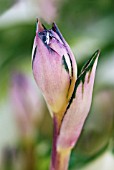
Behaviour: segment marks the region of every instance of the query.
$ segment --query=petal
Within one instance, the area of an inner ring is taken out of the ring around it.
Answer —
[[[35,57],[37,46],[37,36],[38,32],[44,31],[46,29],[40,22],[40,20],[39,22],[37,18],[36,29],[36,35],[34,39],[34,42],[32,52],[32,68],[33,66],[33,62]]]
[[[72,77],[72,83],[70,87],[69,94],[68,98],[70,99],[74,89],[75,84],[77,77],[77,66],[75,58],[72,52],[70,47],[67,42],[66,42],[59,29],[55,23],[53,23],[52,28],[52,29],[59,37],[63,43],[66,49],[68,55],[69,55],[71,63],[72,63],[72,69],[73,67],[72,72],[73,77],[72,75],[73,79]]]
[[[98,51],[97,51],[83,68],[82,72],[81,73],[76,82],[76,83],[73,95],[70,102],[65,115],[64,116],[61,127],[59,136],[58,137],[57,147],[58,149],[59,150],[63,148],[73,148],[78,139],[85,121],[87,117],[88,113],[90,109],[92,98],[92,94],[95,76],[96,69],[98,57],[100,52]]]
[[[52,29],[59,37],[63,43],[66,49],[66,50],[70,57],[73,65],[73,72],[77,78],[77,67],[75,58],[72,52],[70,47],[67,42],[66,42],[59,29],[55,23],[53,23],[52,28]]]

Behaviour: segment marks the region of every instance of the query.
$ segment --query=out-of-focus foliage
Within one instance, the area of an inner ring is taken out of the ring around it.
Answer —
[[[107,151],[114,153],[114,103],[114,19],[113,0],[94,0],[92,1],[88,0],[82,1],[75,0],[58,1],[57,10],[58,12],[55,20],[64,36],[69,43],[74,53],[80,70],[82,66],[92,53],[100,48],[101,52],[98,65],[93,98],[93,102],[89,117],[86,122],[79,140],[71,156],[70,169],[79,169],[87,163],[89,163],[100,155]],[[35,170],[39,169],[44,170],[48,169],[50,160],[52,136],[52,122],[47,110],[47,108],[37,130],[37,134],[33,140],[34,142],[26,147],[26,142],[22,142],[18,133],[17,126],[13,115],[13,111],[11,107],[11,102],[9,98],[9,94],[11,82],[12,73],[16,71],[23,72],[31,77],[31,54],[33,41],[35,33],[35,26],[36,18],[27,18],[27,22],[18,22],[2,24],[0,15],[0,158],[2,155],[2,162],[0,159],[0,166],[4,162],[10,167],[12,163],[15,170],[20,165],[21,170],[27,153],[28,160],[32,149],[28,150],[29,146],[34,148],[35,156],[36,157]],[[0,14],[5,15],[9,8],[11,8],[15,1],[11,0],[7,1],[0,0]],[[30,81],[34,82],[33,77]],[[34,4],[34,1],[30,2]],[[17,159],[17,163],[14,161]],[[98,167],[100,170],[102,167]],[[8,20],[8,15],[6,21]]]
[[[17,0],[0,0],[0,15],[2,13],[12,6],[16,1]]]
[[[27,68],[30,70],[31,69],[30,64],[31,66],[31,55],[33,38],[34,32],[35,31],[34,27],[31,23],[26,25],[20,24],[18,24],[14,26],[9,26],[6,28],[5,29],[1,28],[0,33],[1,34],[0,39],[0,57],[1,55],[0,62],[0,75],[1,79],[0,84],[1,88],[0,89],[0,94],[4,93],[6,91],[5,86],[7,89],[6,78],[8,81],[8,77],[7,77],[13,70],[18,69],[20,70],[23,64],[26,63],[24,69],[28,69]],[[28,59],[29,60],[29,69],[28,67]],[[4,75],[4,76],[1,75],[5,74]],[[10,79],[10,76],[9,77]]]

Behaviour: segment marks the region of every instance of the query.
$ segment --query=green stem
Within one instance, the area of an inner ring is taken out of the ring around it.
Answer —
[[[33,146],[28,146],[30,147],[26,149],[26,170],[35,170],[35,161],[34,148]]]
[[[56,154],[56,159],[55,166],[53,170],[68,170],[69,160],[70,156],[70,152],[72,151],[69,150],[62,150],[58,152],[58,150]]]
[[[35,146],[33,142],[29,140],[25,139],[26,140],[23,140],[21,147],[23,148],[21,148],[23,153],[24,159],[24,168],[22,169],[27,170],[35,170],[35,161],[36,163],[35,156]]]
[[[54,116],[53,123],[54,128],[53,133],[53,142],[52,153],[51,166],[50,170],[67,170],[68,168],[69,161],[71,150],[69,149],[61,149],[59,152],[57,149],[57,139],[59,132],[60,127],[60,123],[59,119],[58,119],[55,117]]]

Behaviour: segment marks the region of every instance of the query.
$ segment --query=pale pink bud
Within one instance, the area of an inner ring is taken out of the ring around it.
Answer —
[[[77,69],[75,59],[70,49],[70,48],[62,36],[59,30],[55,24],[53,24],[52,29],[48,30],[39,22],[38,21],[37,27],[36,34],[33,47],[32,58],[33,72],[36,82],[38,86],[41,90],[48,105],[51,111],[56,114],[57,113],[63,113],[67,106],[69,100],[70,100],[74,87],[77,75]]]
[[[22,134],[26,136],[27,135],[32,135],[33,132],[38,123],[41,119],[43,115],[44,108],[44,104],[43,100],[41,96],[38,92],[38,91],[35,87],[31,82],[28,77],[23,74],[17,73],[16,72],[13,76],[11,90],[11,99],[13,108],[17,122],[18,122],[19,128]]]
[[[57,145],[57,149],[60,150],[64,148],[73,148],[78,139],[85,121],[88,115],[90,108],[91,105],[93,88],[95,76],[96,68],[99,55],[100,51],[96,51],[89,61],[87,63],[83,68],[81,73],[77,79],[72,97],[71,98],[69,105],[66,110],[66,112],[64,116],[58,137]]]

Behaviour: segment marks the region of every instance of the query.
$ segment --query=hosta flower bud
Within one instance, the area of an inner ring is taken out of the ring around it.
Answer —
[[[96,68],[99,55],[99,51],[96,51],[89,61],[87,63],[83,68],[81,72],[81,73],[77,79],[72,97],[68,107],[67,106],[66,112],[63,119],[58,138],[57,145],[57,149],[60,150],[64,148],[73,148],[78,139],[85,121],[89,112],[91,104],[92,98],[93,87],[94,83]]]
[[[29,136],[33,134],[34,131],[38,124],[38,123],[41,119],[43,115],[44,105],[44,103],[41,96],[38,92],[37,89],[35,89],[34,85],[30,82],[29,78],[23,74],[19,73],[15,73],[13,76],[11,90],[11,97],[12,105],[15,115],[17,122],[18,123],[21,134],[25,136]]]
[[[48,30],[39,22],[37,24],[36,36],[35,37],[32,55],[32,60],[33,72],[36,82],[38,86],[41,90],[48,105],[51,111],[56,114],[57,113],[61,113],[60,116],[61,118],[62,112],[63,114],[71,97],[74,87],[76,79],[77,73],[77,69],[75,59],[70,49],[70,48],[62,36],[60,32],[55,24],[53,24],[52,29]]]

